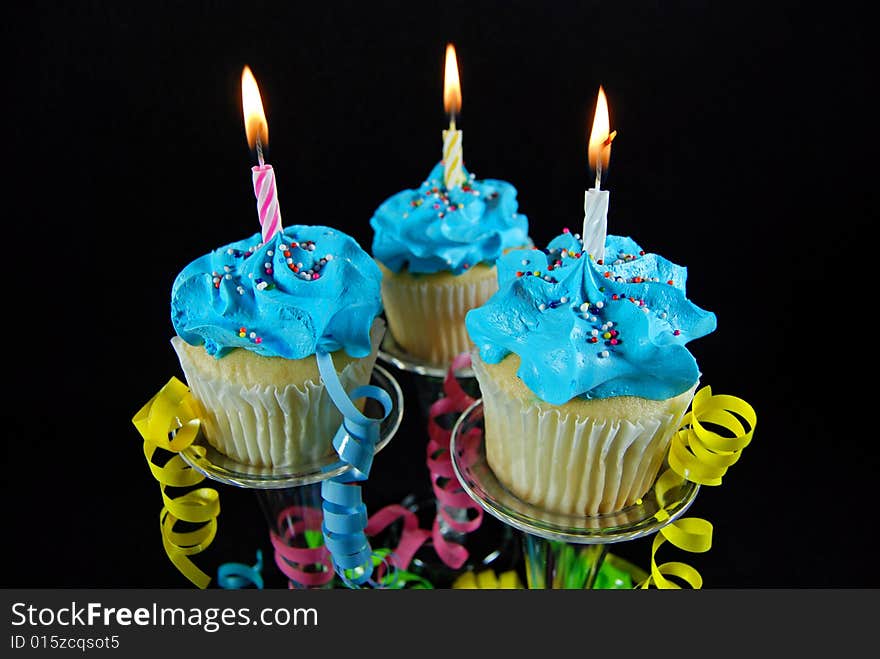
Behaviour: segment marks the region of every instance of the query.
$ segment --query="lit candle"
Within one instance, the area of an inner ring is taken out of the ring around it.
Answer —
[[[268,144],[268,127],[257,83],[249,67],[245,66],[242,75],[242,103],[247,141],[251,149],[255,149],[259,165],[252,167],[252,175],[254,190],[257,201],[257,207],[263,242],[267,242],[277,232],[282,230],[281,218],[274,172],[272,166],[264,163],[263,147]]]
[[[449,129],[443,131],[443,147],[444,183],[447,189],[460,186],[465,180],[463,166],[462,131],[456,129],[455,118],[456,113],[460,112],[462,101],[458,67],[454,46],[448,43],[446,51],[444,83],[444,108],[449,116]]]
[[[600,86],[588,147],[588,159],[590,168],[596,171],[595,186],[585,192],[584,210],[585,214],[582,235],[585,253],[591,255],[595,261],[604,260],[604,251],[607,228],[607,216],[610,192],[600,189],[602,171],[608,167],[610,161],[611,143],[616,135],[616,131],[609,133],[610,125],[607,102],[603,88]]]

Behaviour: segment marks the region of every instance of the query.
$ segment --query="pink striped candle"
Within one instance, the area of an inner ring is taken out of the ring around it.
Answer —
[[[282,230],[281,218],[274,172],[272,166],[264,163],[263,148],[268,141],[268,127],[257,83],[249,67],[245,66],[242,73],[242,107],[248,144],[252,149],[256,149],[258,165],[252,168],[252,177],[263,243],[267,242],[277,233]]]
[[[257,203],[258,216],[261,227],[262,240],[265,244],[278,232],[282,230],[281,218],[274,172],[273,167],[267,164],[252,167],[253,184]]]

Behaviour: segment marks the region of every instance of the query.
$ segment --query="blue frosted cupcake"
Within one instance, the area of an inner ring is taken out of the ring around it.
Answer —
[[[172,322],[177,336],[171,338],[192,393],[204,409],[204,430],[207,440],[222,453],[243,464],[294,468],[314,465],[334,452],[331,440],[342,419],[325,390],[314,358],[317,349],[330,352],[347,392],[369,381],[384,327],[381,320],[380,271],[372,259],[348,234],[323,226],[289,226],[264,243],[260,234],[222,247],[191,262],[177,277],[172,288]]]
[[[670,441],[695,393],[700,374],[696,362],[684,344],[715,330],[716,317],[691,303],[685,296],[686,269],[648,252],[627,237],[607,236],[605,264],[595,262],[583,252],[582,242],[567,232],[555,238],[545,250],[522,251],[504,256],[498,263],[499,291],[483,306],[467,314],[466,327],[478,349],[472,362],[483,400],[488,464],[501,482],[519,498],[549,511],[574,515],[596,515],[619,511],[635,503],[650,489],[667,454]]]
[[[390,331],[398,344],[414,357],[433,364],[446,365],[458,354],[469,351],[472,346],[463,323],[466,312],[484,303],[497,289],[495,262],[506,250],[530,246],[527,218],[518,212],[517,191],[510,183],[492,179],[479,180],[465,171],[466,183],[448,190],[443,183],[443,163],[436,165],[419,188],[399,192],[381,204],[370,221],[374,234],[372,252],[382,271],[382,297]]]

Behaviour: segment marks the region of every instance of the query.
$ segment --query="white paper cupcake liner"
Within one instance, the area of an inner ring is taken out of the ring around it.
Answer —
[[[498,288],[496,270],[488,267],[485,275],[447,283],[434,280],[428,275],[423,281],[414,282],[409,278],[399,281],[393,276],[383,276],[382,289],[383,301],[390,331],[399,345],[410,354],[429,363],[444,365],[450,363],[458,354],[469,351],[473,345],[466,330],[464,319],[467,312],[485,303]]]
[[[314,466],[333,453],[332,440],[343,419],[321,382],[305,381],[280,387],[275,385],[245,387],[235,382],[207,377],[198,370],[184,350],[178,349],[179,336],[172,339],[189,387],[203,409],[203,432],[208,442],[221,453],[242,464],[296,469]],[[371,336],[373,347],[370,356],[348,363],[338,375],[346,392],[369,382],[385,325],[377,321]]]
[[[527,404],[504,393],[493,381],[479,359],[474,358],[473,367],[480,385],[484,411],[487,462],[500,482],[520,499],[548,511],[572,515],[596,515],[619,511],[633,504],[651,488],[666,457],[672,436],[678,429],[697,385],[690,390],[690,396],[678,397],[673,408],[651,416],[646,416],[636,423],[616,418],[585,418],[545,404]]]

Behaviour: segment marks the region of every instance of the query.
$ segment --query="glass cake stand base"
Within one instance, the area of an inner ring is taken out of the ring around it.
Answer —
[[[274,550],[274,564],[288,580],[289,587],[293,589],[332,589],[337,581],[332,558],[324,543],[322,529],[323,514],[320,482],[281,489],[259,489],[255,490],[269,529],[270,540]]]
[[[653,487],[644,496],[639,503],[617,512],[592,516],[566,515],[545,510],[522,500],[502,485],[488,464],[485,449],[482,400],[477,400],[459,418],[453,428],[450,446],[453,468],[464,490],[489,514],[522,533],[529,585],[533,588],[592,588],[607,553],[609,544],[630,541],[653,534],[680,517],[692,504],[699,490],[698,485],[684,479],[665,493],[662,506]],[[657,516],[662,507],[664,514]]]

